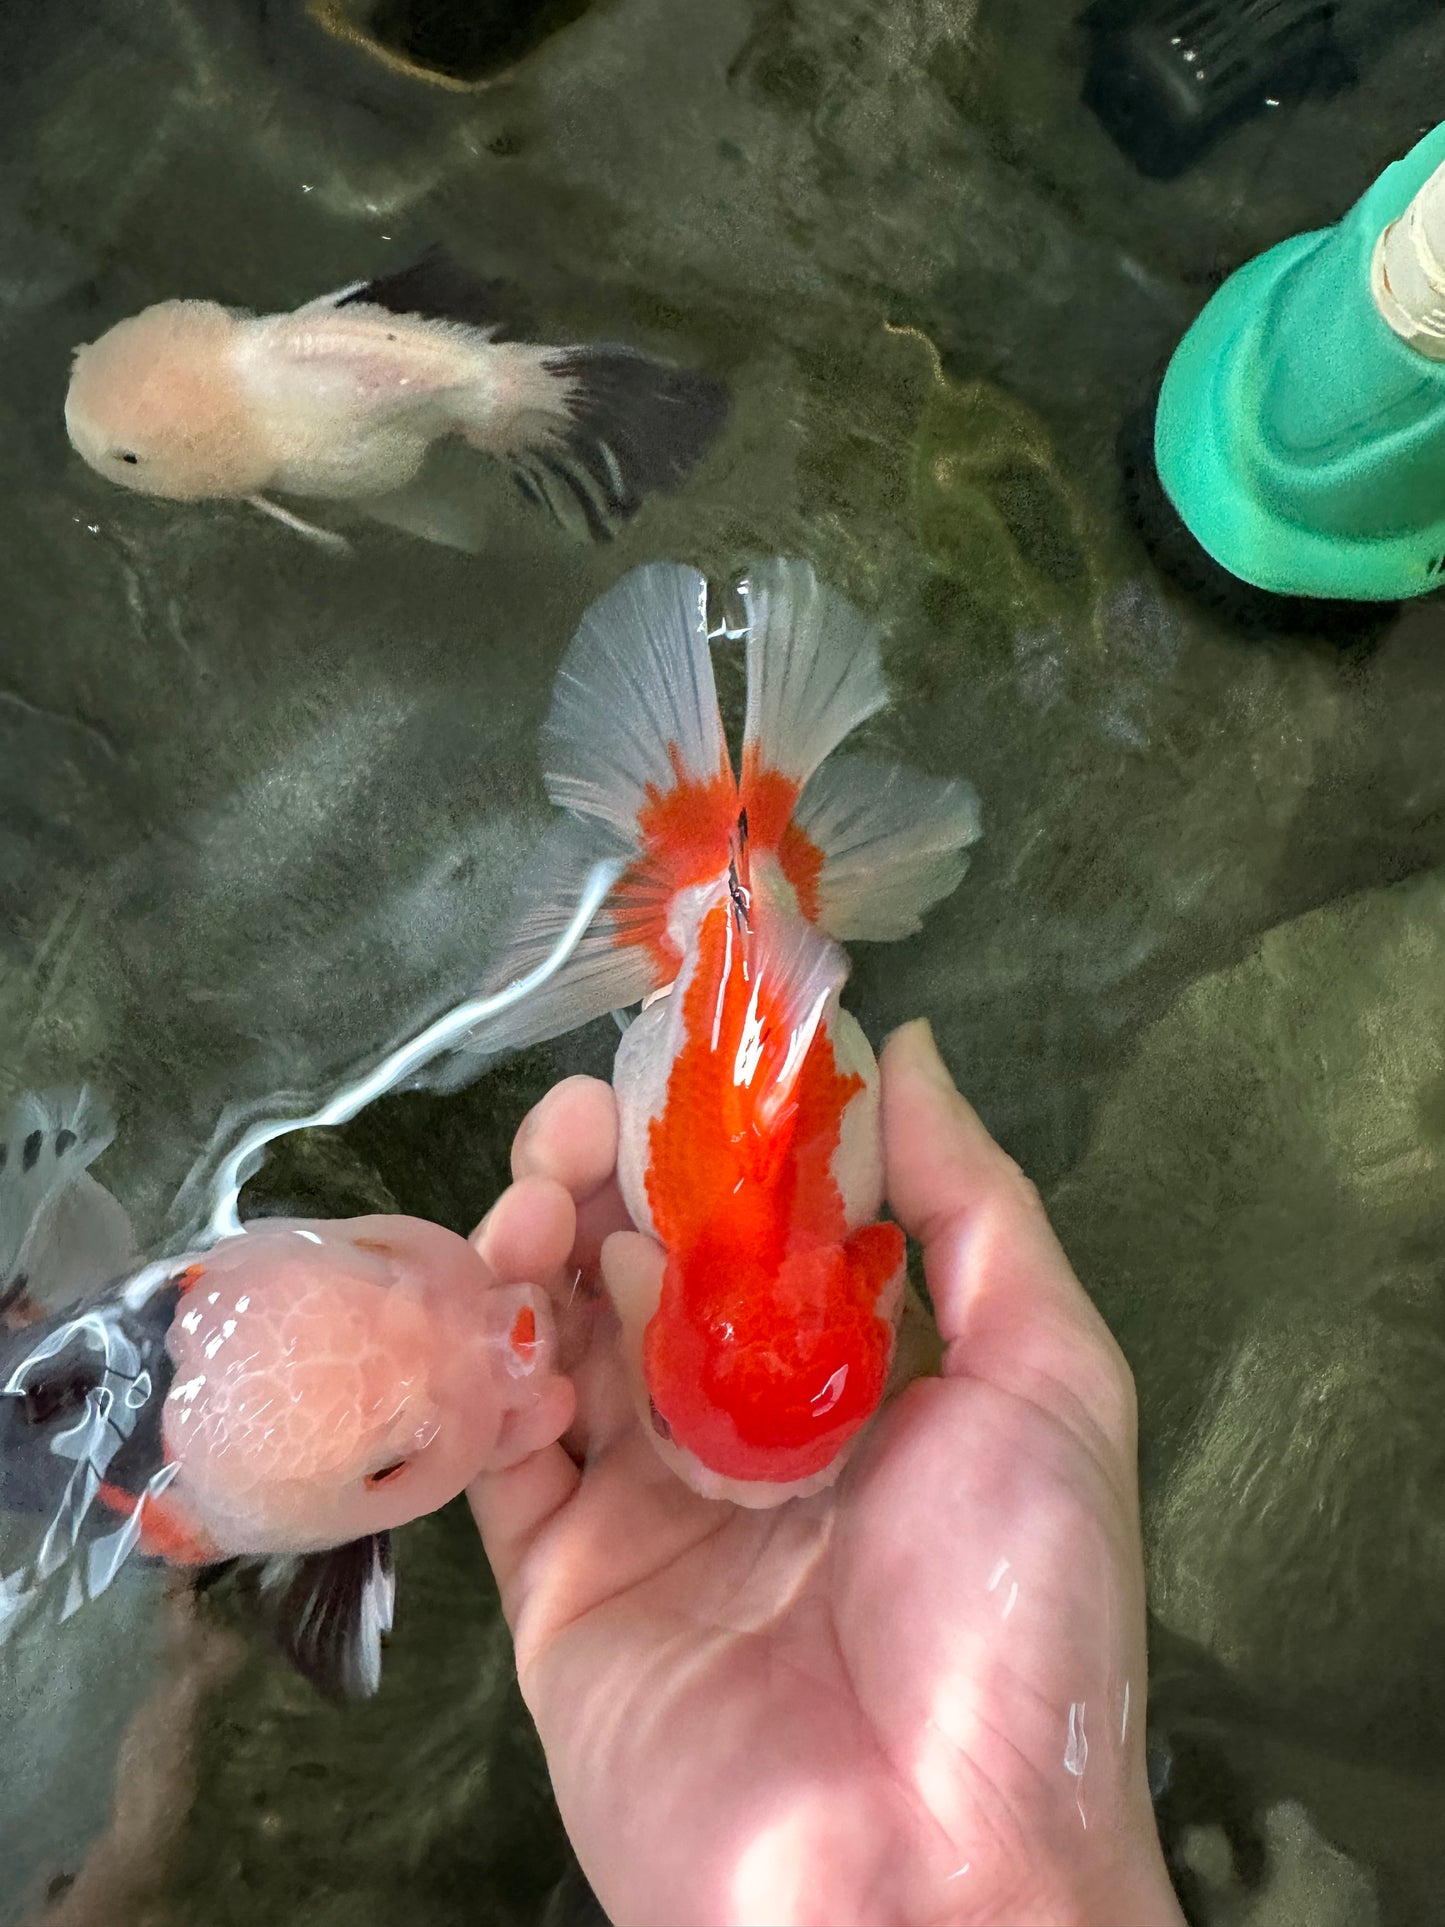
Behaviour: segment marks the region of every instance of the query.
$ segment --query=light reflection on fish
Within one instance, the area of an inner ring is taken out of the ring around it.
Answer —
[[[77,350],[65,411],[70,440],[92,470],[132,491],[177,501],[242,499],[322,542],[345,545],[272,501],[272,492],[350,504],[436,540],[471,548],[457,515],[431,510],[423,494],[409,494],[432,445],[452,436],[504,466],[529,501],[600,539],[637,511],[649,493],[678,486],[711,444],[726,414],[725,389],[712,376],[668,366],[618,344],[547,346],[507,339],[506,291],[475,280],[436,249],[412,267],[320,297],[291,313],[253,316],[203,300],[171,300],[154,305]]]
[[[515,933],[498,978],[522,969],[554,936],[588,864],[607,854],[627,864],[600,919],[558,976],[481,1040],[487,1049],[540,1040],[645,997],[650,1000],[621,1038],[613,1078],[620,1114],[619,1180],[633,1221],[665,1248],[665,1273],[651,1304],[619,1306],[638,1408],[662,1455],[700,1493],[761,1507],[826,1486],[884,1393],[904,1279],[904,1239],[896,1226],[877,1222],[884,1187],[875,1059],[859,1026],[838,1003],[848,964],[837,940],[905,937],[960,878],[980,825],[970,787],[835,749],[853,729],[887,703],[877,631],[799,562],[762,563],[745,584],[748,695],[740,771],[731,764],[713,680],[703,578],[687,568],[657,565],[633,572],[588,612],[560,667],[543,740],[547,793],[568,813],[523,884]]]
[[[296,1664],[330,1691],[362,1695],[378,1684],[381,1638],[392,1622],[389,1530],[449,1502],[479,1473],[509,1465],[559,1436],[572,1415],[572,1386],[555,1373],[555,1333],[547,1297],[532,1285],[502,1286],[469,1243],[436,1225],[394,1215],[339,1221],[264,1220],[196,1255],[142,1268],[84,1302],[49,1311],[24,1292],[25,1313],[0,1341],[0,1515],[38,1522],[39,1549],[15,1568],[0,1550],[0,1621],[46,1583],[66,1586],[62,1617],[105,1586],[132,1549],[204,1578],[234,1560],[254,1563],[267,1616]],[[37,1109],[30,1099],[0,1169],[0,1233],[40,1276],[54,1276],[45,1233],[84,1174],[81,1158],[40,1186],[41,1150],[26,1164]],[[37,1204],[44,1217],[34,1229],[24,1214]],[[54,1160],[55,1130],[41,1149]],[[0,1516],[0,1548],[12,1537]]]

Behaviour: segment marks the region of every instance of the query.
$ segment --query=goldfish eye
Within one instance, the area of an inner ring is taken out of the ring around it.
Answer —
[[[117,451],[116,459],[128,465],[138,465],[140,458],[136,453],[128,451]]]
[[[652,1426],[656,1434],[666,1441],[671,1441],[673,1437],[672,1428],[659,1409],[654,1399],[649,1396],[649,1415]]]
[[[71,1420],[84,1410],[91,1392],[96,1389],[97,1379],[82,1368],[77,1368],[52,1380],[34,1380],[26,1386],[20,1396],[20,1417],[24,1423],[37,1427],[50,1427],[62,1420]]]
[[[364,1483],[368,1490],[374,1490],[385,1484],[392,1482],[403,1472],[408,1462],[406,1459],[398,1459],[366,1475]]]

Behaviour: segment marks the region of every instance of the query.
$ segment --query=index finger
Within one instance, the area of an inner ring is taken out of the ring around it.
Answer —
[[[927,1021],[919,1020],[895,1032],[880,1056],[887,1195],[901,1226],[923,1246],[925,1271],[941,1335],[947,1345],[944,1376],[976,1378],[1042,1401],[1061,1392],[1076,1401],[1120,1444],[1132,1441],[1134,1424],[1133,1378],[1111,1333],[1076,1277],[1046,1218],[1038,1194],[956,1089],[938,1053]]]

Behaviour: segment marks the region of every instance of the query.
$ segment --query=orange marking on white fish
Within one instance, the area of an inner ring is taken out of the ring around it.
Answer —
[[[140,1511],[141,1521],[139,1544],[143,1553],[176,1566],[197,1567],[215,1563],[225,1555],[202,1531],[188,1523],[163,1495],[138,1496],[110,1483],[101,1482],[96,1496],[111,1510],[128,1519]]]
[[[750,745],[743,754],[740,799],[747,816],[750,841],[756,849],[774,852],[795,894],[800,915],[816,922],[820,907],[819,888],[824,855],[791,818],[801,792],[798,784],[778,771],[762,767],[757,751]]]
[[[512,1327],[511,1342],[518,1354],[528,1357],[534,1352],[537,1339],[537,1327],[535,1313],[531,1307],[524,1307],[517,1315]]]
[[[843,1200],[831,1173],[847,1104],[864,1088],[861,1076],[839,1072],[830,1039],[820,1027],[794,1069],[796,1014],[776,1000],[765,961],[730,931],[730,907],[724,902],[704,917],[683,1009],[684,1042],[670,1068],[664,1109],[649,1125],[646,1187],[655,1227],[669,1254],[661,1303],[647,1330],[643,1349],[650,1393],[676,1440],[721,1476],[740,1479],[797,1480],[818,1472],[871,1414],[881,1395],[892,1347],[892,1326],[875,1312],[881,1292],[902,1261],[903,1239],[895,1226],[874,1225],[848,1238]]]
[[[669,744],[668,753],[676,778],[675,786],[663,791],[654,784],[646,785],[644,805],[638,814],[638,834],[643,854],[630,866],[617,886],[615,897],[621,942],[643,946],[665,976],[675,974],[681,959],[667,931],[671,905],[678,891],[717,875],[725,861],[740,809],[737,786],[731,767],[725,763],[710,779],[689,776],[676,744]]]

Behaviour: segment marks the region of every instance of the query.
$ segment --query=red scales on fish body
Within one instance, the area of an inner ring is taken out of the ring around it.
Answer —
[[[845,1108],[863,1086],[859,1076],[839,1072],[827,1026],[820,1024],[796,1067],[787,1066],[798,1029],[773,996],[766,967],[748,969],[730,902],[711,908],[699,934],[696,966],[684,995],[684,1044],[670,1071],[664,1108],[649,1128],[648,1197],[659,1237],[669,1253],[661,1303],[645,1337],[644,1363],[654,1401],[676,1440],[725,1477],[777,1480],[804,1478],[828,1465],[842,1443],[870,1417],[881,1397],[891,1350],[891,1327],[874,1311],[880,1293],[903,1261],[903,1236],[894,1225],[871,1225],[848,1236],[842,1199],[832,1174]]]
[[[630,865],[617,886],[615,904],[621,942],[644,947],[666,975],[674,973],[682,961],[667,931],[673,900],[678,892],[716,877],[744,822],[748,848],[773,854],[796,894],[799,913],[815,921],[823,855],[792,819],[800,786],[776,770],[764,768],[753,748],[744,751],[741,784],[725,757],[711,778],[689,775],[676,743],[667,750],[676,781],[666,790],[649,783],[636,822],[642,854]]]

